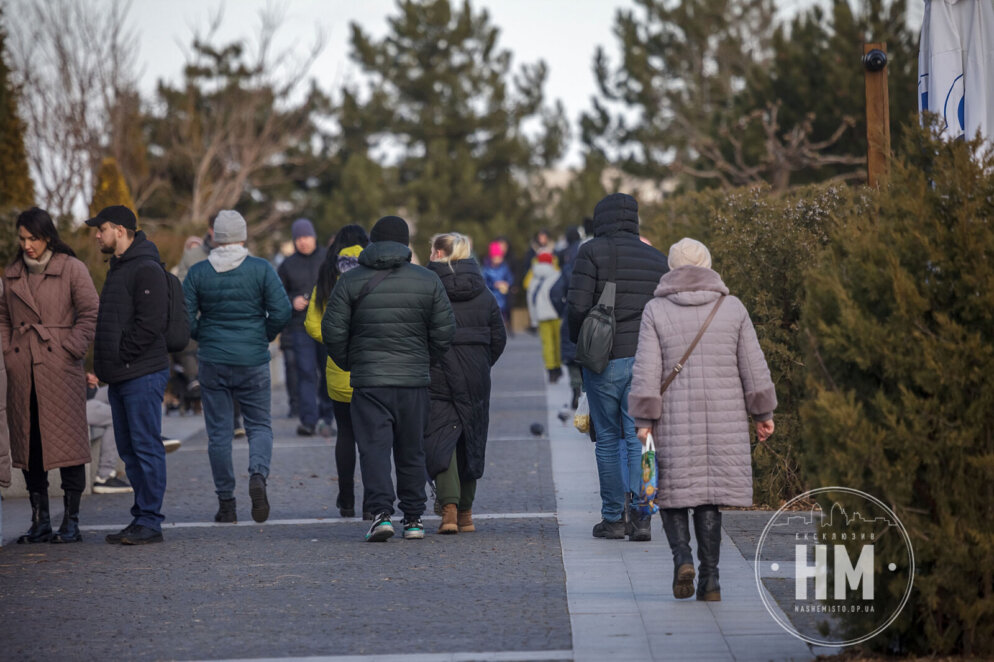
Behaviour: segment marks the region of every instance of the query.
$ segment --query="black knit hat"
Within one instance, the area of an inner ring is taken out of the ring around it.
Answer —
[[[369,236],[371,242],[392,241],[408,246],[410,238],[409,228],[405,220],[397,216],[385,216],[378,220],[374,225]]]
[[[605,197],[595,206],[594,215],[594,222],[595,226],[621,221],[631,221],[638,222],[638,204],[635,198],[629,195],[621,193],[614,193]]]

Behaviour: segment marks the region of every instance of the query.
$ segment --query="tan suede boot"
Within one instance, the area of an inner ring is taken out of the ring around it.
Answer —
[[[462,510],[458,511],[458,530],[461,532],[473,532],[476,530],[472,519],[472,509]]]
[[[442,521],[438,533],[444,535],[453,534],[457,534],[460,530],[457,524],[457,504],[445,504],[442,508]]]

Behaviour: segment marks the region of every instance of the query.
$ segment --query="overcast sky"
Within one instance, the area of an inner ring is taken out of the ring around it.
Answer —
[[[605,46],[610,54],[615,52],[616,40],[612,33],[613,19],[618,7],[632,7],[635,3],[617,0],[473,0],[474,9],[487,8],[493,24],[501,29],[499,45],[513,53],[516,70],[521,63],[545,60],[549,70],[545,91],[547,100],[561,99],[565,105],[574,133],[581,113],[590,107],[590,98],[596,94],[596,84],[592,68],[594,54],[598,45]],[[141,89],[151,95],[158,79],[179,80],[184,60],[183,49],[190,43],[194,28],[204,31],[212,13],[224,6],[224,22],[219,37],[225,39],[251,36],[257,31],[260,10],[274,3],[270,0],[134,0],[131,13],[132,23],[138,34],[141,52]],[[382,37],[387,31],[386,17],[397,12],[394,0],[288,0],[274,5],[285,7],[286,18],[281,34],[285,44],[303,44],[301,51],[314,40],[316,29],[322,29],[327,44],[312,72],[326,92],[336,90],[344,81],[357,79],[359,74],[348,58],[350,23],[356,22],[375,37]],[[788,13],[809,6],[817,0],[778,0],[778,6]],[[567,161],[571,166],[578,161],[579,148],[575,134]],[[912,15],[920,14],[920,7],[914,6]]]

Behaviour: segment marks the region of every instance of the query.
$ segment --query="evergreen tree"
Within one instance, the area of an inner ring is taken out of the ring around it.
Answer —
[[[994,167],[994,154],[980,161],[970,158],[977,143],[942,142],[933,126],[927,132],[911,127],[900,159],[893,162],[890,185],[881,190],[869,206],[842,215],[823,260],[810,272],[802,321],[812,339],[808,359],[811,394],[802,411],[808,477],[814,484],[847,486],[867,491],[891,506],[910,532],[917,570],[911,600],[886,634],[865,644],[921,654],[946,655],[959,652],[982,658],[994,654],[994,317]],[[904,543],[881,538],[874,551],[875,559],[902,558]],[[895,602],[905,588],[884,580],[874,589]]]
[[[3,28],[3,7],[0,5],[0,210],[13,208],[22,209],[32,206],[34,199],[34,187],[30,175],[24,141],[24,124],[18,113],[18,90],[14,87],[6,61],[5,48],[6,34]]]
[[[89,205],[89,212],[92,217],[105,207],[116,205],[122,205],[127,207],[137,214],[136,207],[122,173],[115,158],[105,157],[102,161],[95,180],[95,189]]]
[[[397,0],[398,15],[389,18],[390,33],[381,40],[374,40],[353,23],[351,56],[371,80],[368,98],[343,114],[343,125],[389,155],[398,182],[389,202],[415,224],[419,239],[415,247],[424,259],[426,252],[422,244],[435,232],[454,230],[473,236],[476,244],[503,233],[522,246],[538,223],[536,206],[526,190],[533,173],[559,159],[566,130],[562,108],[543,108],[544,62],[524,67],[513,74],[511,53],[498,47],[499,30],[491,24],[487,11],[475,11],[468,0],[454,9],[448,0]],[[523,125],[533,119],[542,126],[536,137],[528,138]],[[359,98],[358,92],[348,91],[353,100]]]

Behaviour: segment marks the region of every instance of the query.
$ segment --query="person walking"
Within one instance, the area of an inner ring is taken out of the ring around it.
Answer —
[[[687,511],[692,508],[699,564],[697,600],[721,600],[718,566],[721,537],[721,516],[718,505],[751,507],[753,496],[749,425],[752,416],[760,443],[774,432],[773,413],[778,404],[774,384],[747,310],[711,268],[711,256],[705,245],[686,237],[669,248],[669,272],[662,277],[642,317],[628,408],[636,421],[638,438],[644,443],[650,431],[655,440],[658,469],[657,501],[674,561],[673,595],[678,599],[694,596],[694,570]],[[689,340],[699,337],[696,346]]]
[[[120,531],[106,536],[107,543],[132,545],[162,542],[161,523],[164,518],[161,510],[166,484],[165,450],[161,435],[162,402],[169,371],[169,357],[163,332],[167,323],[168,293],[166,277],[157,248],[137,226],[137,220],[133,212],[123,205],[105,207],[85,224],[97,229],[96,239],[102,253],[110,255],[110,266],[101,295],[94,349],[94,374],[108,386],[108,398],[112,411],[115,439],[134,493],[130,524]]]
[[[297,371],[297,403],[300,419],[296,434],[309,437],[319,431],[330,437],[333,414],[331,401],[327,393],[321,393],[319,388],[320,374],[326,364],[327,354],[323,346],[308,335],[304,326],[309,300],[317,280],[321,266],[325,259],[326,250],[317,244],[316,233],[310,220],[302,218],[292,224],[291,231],[295,252],[280,264],[278,273],[293,307],[293,315],[285,332],[292,347]]]
[[[395,492],[391,477],[391,451],[395,464],[404,538],[410,539],[424,538],[424,529],[421,517],[425,508],[425,458],[422,440],[429,409],[429,363],[440,359],[450,347],[455,329],[453,313],[440,279],[428,269],[410,263],[409,229],[405,220],[394,215],[378,219],[370,234],[371,244],[359,255],[359,266],[338,278],[322,320],[322,336],[333,361],[344,370],[351,370],[352,399],[350,410],[358,449],[364,489],[364,505],[375,517],[364,539],[371,542],[384,541],[395,535],[391,519],[394,509]]]
[[[488,258],[483,266],[482,271],[486,284],[498,303],[507,331],[511,332],[511,291],[514,284],[514,279],[510,265],[505,258],[507,249],[502,241],[496,240],[490,243],[488,249]]]
[[[561,320],[552,300],[551,291],[559,277],[559,270],[555,264],[556,259],[551,252],[542,252],[537,255],[534,263],[525,280],[527,284],[527,303],[532,326],[538,328],[544,363],[550,383],[556,383],[562,376],[562,361],[560,335]]]
[[[335,459],[338,482],[338,494],[336,498],[336,507],[342,517],[355,517],[355,490],[356,446],[350,408],[353,392],[350,382],[350,373],[341,369],[329,356],[325,365],[328,395],[331,399],[338,430],[335,447]],[[330,247],[319,273],[318,280],[310,299],[305,320],[305,328],[308,334],[317,341],[323,343],[321,328],[322,320],[328,299],[339,277],[358,266],[358,257],[370,241],[364,229],[357,225],[351,224],[340,229]],[[363,507],[363,519],[372,519],[372,514]]]
[[[86,379],[82,361],[94,337],[98,311],[98,296],[86,267],[63,242],[49,213],[36,207],[21,213],[16,220],[19,250],[3,274],[7,285],[0,300],[0,336],[3,340],[7,382],[6,407],[13,467],[22,468],[31,503],[32,521],[29,531],[18,538],[17,543],[70,543],[82,541],[79,526],[80,497],[86,486],[85,466],[90,460],[89,432],[86,422]],[[60,528],[53,534],[49,509],[48,470],[60,468],[64,510]]]
[[[246,221],[236,210],[219,211],[214,224],[214,240],[217,245],[206,261],[191,266],[184,285],[184,296],[192,337],[197,340],[203,410],[208,437],[208,454],[219,505],[214,521],[232,523],[237,521],[235,489],[236,484],[232,458],[232,423],[234,402],[240,405],[249,447],[249,492],[252,520],[262,523],[268,519],[270,510],[267,491],[273,443],[271,420],[271,392],[269,344],[290,320],[292,309],[279,278],[268,261],[250,255],[244,245],[247,238]]]
[[[482,478],[485,467],[485,453],[488,433],[491,384],[490,372],[506,346],[506,333],[500,309],[494,297],[487,289],[478,264],[471,256],[472,248],[468,237],[456,232],[433,236],[429,268],[439,277],[454,312],[456,328],[451,347],[440,360],[431,364],[429,392],[430,414],[424,442],[428,475],[436,482],[438,503],[442,506],[442,520],[438,533],[445,534],[476,531],[471,515],[478,479]]]
[[[641,446],[636,436],[634,421],[628,410],[628,397],[642,311],[667,267],[665,256],[639,240],[638,202],[630,195],[618,193],[606,196],[595,207],[593,222],[594,239],[580,245],[570,281],[568,296],[568,321],[571,342],[577,342],[584,319],[595,305],[608,282],[616,284],[614,315],[616,326],[608,364],[601,374],[583,366],[583,381],[590,408],[591,422],[596,436],[595,449],[602,506],[602,521],[593,527],[593,536],[599,538],[620,539],[625,537],[625,500],[639,489]],[[631,540],[642,541],[651,539],[650,520],[635,518],[629,532]]]

